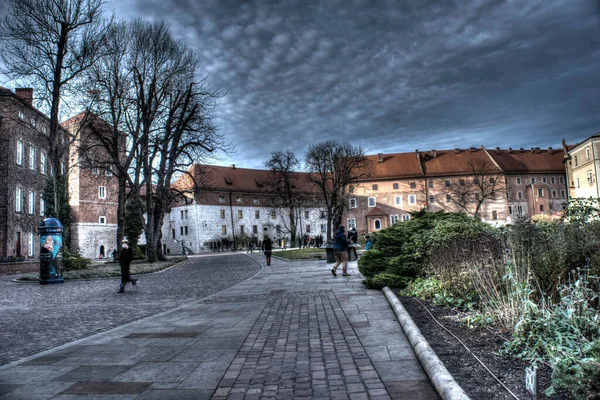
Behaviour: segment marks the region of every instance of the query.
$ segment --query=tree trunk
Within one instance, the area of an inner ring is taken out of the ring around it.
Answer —
[[[117,224],[116,249],[119,249],[122,241],[124,238],[124,232],[126,216],[125,214],[126,198],[126,185],[127,181],[125,177],[124,177],[119,174],[118,183],[118,197],[117,220]],[[119,256],[120,251],[117,251],[117,259]]]

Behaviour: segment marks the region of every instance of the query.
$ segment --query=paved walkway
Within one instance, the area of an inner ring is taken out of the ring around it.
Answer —
[[[355,262],[349,264],[352,277],[333,277],[324,261],[292,262],[274,260],[274,264],[250,279],[214,296],[61,347],[15,365],[0,368],[0,399],[51,399],[55,400],[110,399],[161,399],[353,399],[436,399],[437,395],[420,366],[382,292],[364,289]],[[264,261],[260,254],[250,254],[259,262]]]

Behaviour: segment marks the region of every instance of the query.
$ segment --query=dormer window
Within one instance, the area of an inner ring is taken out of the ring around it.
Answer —
[[[19,120],[24,121],[25,117],[24,114],[25,113],[21,110],[18,111],[18,116]]]

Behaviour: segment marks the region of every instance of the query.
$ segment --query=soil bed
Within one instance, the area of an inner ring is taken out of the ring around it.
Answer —
[[[516,399],[507,390],[494,379],[460,343],[437,324],[418,301],[411,297],[398,296],[403,305],[425,338],[457,382],[473,400],[486,399],[502,400],[507,399]],[[470,328],[463,322],[460,313],[448,308],[434,307],[426,301],[421,301],[438,321],[461,340],[498,378],[505,385],[521,400],[534,398],[525,390],[525,369],[529,364],[512,356],[498,354],[501,348],[506,340],[487,328]],[[572,399],[567,393],[560,392],[550,397],[545,396],[543,392],[550,384],[550,369],[545,366],[538,371],[539,389],[538,399]],[[506,334],[501,335],[506,338]]]

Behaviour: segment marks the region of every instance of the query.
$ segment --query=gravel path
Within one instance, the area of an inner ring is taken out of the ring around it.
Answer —
[[[139,276],[138,288],[134,291],[129,284],[124,294],[118,294],[119,279],[109,279],[86,281],[74,281],[59,285],[18,284],[10,280],[15,277],[6,276],[0,278],[0,366],[35,353],[99,332],[187,304],[226,289],[256,274],[260,269],[260,265],[245,255],[193,256],[184,264],[160,273]]]

